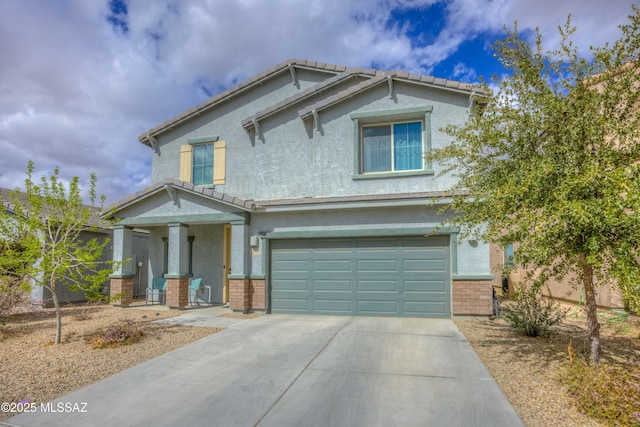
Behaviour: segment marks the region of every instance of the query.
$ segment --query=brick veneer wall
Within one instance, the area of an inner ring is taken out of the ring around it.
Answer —
[[[124,278],[110,278],[110,296],[114,296],[120,293],[122,293],[121,299],[114,302],[114,306],[128,307],[133,301],[133,289],[134,279],[126,277]]]
[[[263,311],[266,310],[266,290],[265,279],[251,279],[251,301],[250,303],[251,309]]]
[[[244,313],[248,313],[251,308],[251,291],[250,280],[248,279],[230,279],[229,282],[230,292],[229,296],[230,308],[234,311],[238,311]]]
[[[452,283],[453,315],[492,315],[492,281],[454,281]]]
[[[185,278],[167,278],[166,285],[166,305],[171,309],[184,309],[188,304],[188,292],[189,280],[186,276]]]

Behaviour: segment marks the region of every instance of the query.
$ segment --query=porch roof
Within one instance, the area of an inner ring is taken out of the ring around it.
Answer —
[[[182,214],[170,213],[152,216],[144,216],[136,215],[125,218],[116,223],[121,225],[142,226],[151,226],[174,222],[189,223],[221,223],[248,219],[248,213],[253,210],[253,202],[217,192],[212,189],[173,179],[168,179],[156,183],[140,191],[126,197],[112,204],[102,213],[102,217],[117,217],[119,213],[126,209],[143,203],[159,193],[166,192],[174,205],[180,205],[180,193],[186,193],[193,196],[199,197],[231,210],[229,211],[206,213],[200,213],[186,212]]]

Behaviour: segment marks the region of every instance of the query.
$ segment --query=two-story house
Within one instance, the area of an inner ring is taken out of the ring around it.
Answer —
[[[148,146],[152,157],[152,186],[115,203],[114,260],[131,258],[133,228],[149,230],[149,284],[154,277],[166,277],[166,304],[173,308],[186,307],[189,280],[199,276],[212,292],[199,295],[216,303],[229,303],[233,311],[351,315],[429,317],[490,314],[492,293],[489,246],[481,242],[458,240],[458,230],[438,227],[443,218],[437,212],[455,176],[438,176],[438,165],[427,162],[425,156],[432,148],[447,145],[451,139],[439,130],[449,124],[463,124],[471,107],[473,87],[469,84],[399,71],[353,68],[295,59],[273,67],[140,135],[139,141]],[[123,292],[122,306],[129,305],[135,266],[128,262],[111,277],[111,293]]]

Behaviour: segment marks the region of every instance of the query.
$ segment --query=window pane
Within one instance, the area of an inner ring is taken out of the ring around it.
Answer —
[[[394,136],[394,170],[398,171],[405,170],[414,170],[423,168],[422,142],[422,122],[413,122],[411,123],[396,124],[393,126]]]
[[[363,128],[363,172],[382,172],[391,170],[391,126],[381,126],[379,127],[371,127]]]
[[[196,185],[205,185],[213,183],[213,144],[203,144],[201,145],[197,145],[193,147],[192,179],[192,183]]]

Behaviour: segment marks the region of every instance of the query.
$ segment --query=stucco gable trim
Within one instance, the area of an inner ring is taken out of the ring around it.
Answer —
[[[160,192],[175,192],[175,199],[179,198],[179,192],[181,191],[196,195],[221,204],[235,208],[243,212],[251,212],[253,209],[253,202],[249,200],[245,200],[234,196],[217,192],[213,189],[204,187],[196,186],[190,183],[172,179],[168,179],[157,183],[122,199],[112,204],[103,212],[102,216],[116,216],[119,211],[142,202],[146,199]]]
[[[313,117],[313,111],[319,112],[353,97],[380,84],[386,83],[389,87],[390,91],[390,97],[393,90],[393,82],[402,82],[462,93],[467,94],[471,94],[478,91],[477,85],[466,83],[405,72],[393,70],[379,75],[367,81],[361,83],[330,97],[328,97],[312,105],[306,107],[298,111],[299,116],[303,121]]]
[[[290,59],[282,63],[276,65],[237,85],[216,95],[188,110],[173,117],[142,134],[138,138],[140,142],[151,147],[150,138],[158,135],[165,131],[178,125],[229,99],[230,99],[282,73],[290,73],[290,67],[297,69],[307,69],[324,72],[330,75],[334,75],[346,71],[347,67],[337,65],[321,63],[299,59]]]

